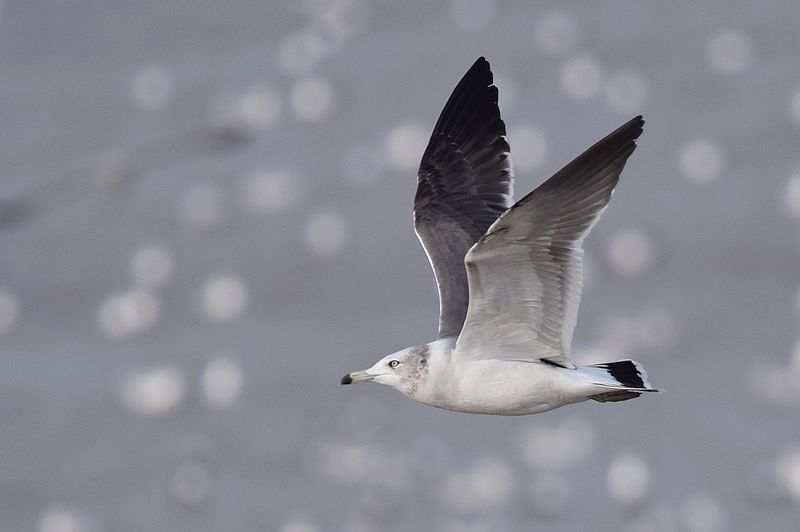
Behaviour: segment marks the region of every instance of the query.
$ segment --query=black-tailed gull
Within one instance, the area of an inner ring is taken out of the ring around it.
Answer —
[[[582,286],[582,241],[606,207],[621,172],[642,131],[643,119],[639,115],[608,135],[512,206],[513,176],[505,128],[498,109],[498,94],[488,62],[480,57],[455,88],[437,122],[421,162],[414,205],[414,227],[434,270],[440,298],[439,338],[431,343],[409,347],[384,357],[367,370],[350,373],[341,379],[341,384],[371,381],[387,385],[421,403],[455,411],[503,415],[534,414],[584,400],[623,401],[653,390],[641,365],[631,359],[576,367],[569,354]]]

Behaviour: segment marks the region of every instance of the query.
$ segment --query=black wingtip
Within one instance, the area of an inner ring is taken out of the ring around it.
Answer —
[[[635,141],[641,136],[645,122],[642,115],[638,115],[622,125],[589,148],[584,154],[600,151],[612,151],[629,143],[632,150],[636,145]]]
[[[493,75],[491,69],[490,63],[486,60],[484,56],[480,56],[465,74],[462,78],[462,83],[466,83],[471,80],[480,85],[487,86],[493,84]]]
[[[499,114],[497,89],[493,84],[493,76],[489,63],[484,57],[480,56],[463,76],[451,93],[434,127],[433,134],[442,133],[459,142],[463,142],[467,136],[471,135],[476,126],[473,122],[488,124],[494,120],[499,124],[503,124]],[[504,124],[503,129],[498,135],[505,135]]]
[[[642,115],[637,115],[622,126],[617,131],[635,130],[636,132],[635,136],[633,136],[633,139],[637,139],[641,135],[645,121]]]
[[[516,205],[525,204],[538,194],[558,189],[585,187],[587,182],[594,179],[598,186],[603,186],[612,191],[616,184],[628,158],[636,148],[636,141],[643,132],[644,119],[642,115],[638,115],[622,125],[597,142],[543,183],[535,190],[518,201]],[[614,170],[606,173],[599,172],[605,168]]]
[[[643,127],[645,122],[642,115],[637,115],[626,122],[617,129],[622,130],[639,128]]]

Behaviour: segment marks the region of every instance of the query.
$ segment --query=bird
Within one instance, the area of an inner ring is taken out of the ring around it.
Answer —
[[[456,412],[511,416],[535,414],[582,401],[619,402],[658,390],[651,386],[643,366],[633,359],[578,366],[571,358],[571,344],[582,288],[582,243],[605,209],[645,122],[638,115],[602,139],[514,204],[512,199],[514,177],[506,131],[498,106],[498,94],[488,60],[480,56],[461,79],[441,111],[421,160],[413,206],[413,226],[431,265],[439,294],[438,338],[428,343],[407,347],[384,357],[366,370],[347,373],[339,382],[344,385],[370,381],[391,387],[419,403]]]

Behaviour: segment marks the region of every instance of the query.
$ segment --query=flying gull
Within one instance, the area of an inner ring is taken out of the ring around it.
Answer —
[[[498,109],[498,94],[488,62],[481,56],[455,88],[438,119],[420,165],[413,212],[415,230],[435,273],[440,303],[438,340],[406,348],[384,357],[367,370],[350,373],[341,379],[341,384],[372,381],[392,387],[420,403],[454,411],[501,415],[528,415],[591,399],[602,402],[628,400],[652,389],[642,365],[632,359],[578,367],[571,359],[570,348],[582,287],[582,241],[604,211],[645,123],[639,115],[595,144],[518,202],[512,203],[513,174],[505,128]]]

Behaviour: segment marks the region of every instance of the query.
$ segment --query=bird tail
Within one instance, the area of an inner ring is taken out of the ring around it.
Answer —
[[[644,368],[639,362],[631,360],[618,361],[578,367],[578,371],[590,379],[592,384],[603,390],[588,398],[601,402],[612,402],[628,400],[637,397],[644,392],[657,392],[658,390],[652,387],[647,379],[647,374]]]

